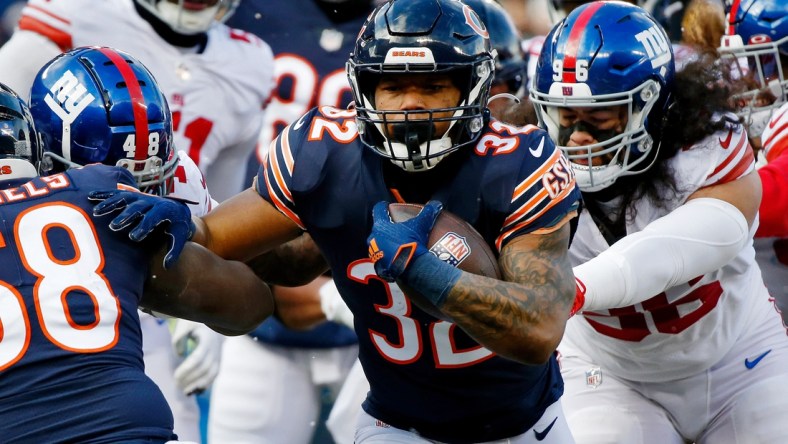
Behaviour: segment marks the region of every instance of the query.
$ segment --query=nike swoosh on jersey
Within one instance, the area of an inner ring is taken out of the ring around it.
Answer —
[[[544,137],[542,137],[540,141],[540,143],[536,149],[530,148],[529,149],[530,153],[535,157],[540,157],[542,154],[544,142]]]
[[[544,430],[540,432],[534,429],[534,433],[537,441],[541,441],[545,439],[547,435],[550,431],[554,425],[558,418],[556,417]]]
[[[305,122],[305,120],[306,114],[299,119],[293,127],[294,130],[298,130],[302,127]]]
[[[765,352],[759,355],[752,360],[748,358],[745,359],[745,366],[748,370],[752,369],[767,355],[773,350],[770,349]]]

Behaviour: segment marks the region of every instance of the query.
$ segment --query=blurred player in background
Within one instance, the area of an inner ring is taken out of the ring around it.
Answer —
[[[564,397],[569,425],[578,443],[618,442],[635,443],[767,443],[787,441],[788,433],[776,423],[788,408],[788,341],[778,313],[764,286],[751,244],[762,190],[744,126],[740,123],[729,98],[736,82],[729,71],[709,55],[675,73],[670,42],[658,22],[641,8],[617,2],[592,2],[577,9],[555,27],[545,42],[531,94],[541,121],[569,159],[583,194],[584,207],[570,250],[579,290],[586,299],[580,314],[569,321],[559,352],[566,388]]]
[[[160,312],[206,322],[225,334],[244,334],[274,310],[270,291],[245,265],[222,260],[194,243],[186,246],[179,262],[167,270],[161,267],[167,250],[156,243],[139,244],[107,227],[106,218],[95,217],[87,195],[92,189],[155,187],[162,185],[171,148],[168,136],[169,114],[165,100],[153,82],[138,83],[152,78],[141,66],[130,66],[116,54],[103,60],[125,72],[129,90],[137,88],[139,102],[113,114],[128,122],[126,133],[141,156],[125,160],[121,168],[97,165],[57,173],[52,159],[43,157],[40,140],[25,102],[4,85],[0,85],[0,159],[3,221],[0,278],[3,335],[0,357],[0,397],[5,400],[0,407],[0,434],[4,442],[75,442],[84,443],[131,442],[164,443],[174,439],[172,414],[158,387],[144,374],[138,305]],[[64,90],[50,94],[48,102],[67,113],[73,104]],[[216,275],[186,277],[196,268],[212,270]],[[80,85],[62,71],[55,74],[78,90]],[[157,123],[133,125],[141,119]],[[175,234],[178,227],[171,224],[166,229]],[[36,177],[41,171],[53,174]]]
[[[759,172],[763,186],[763,198],[759,212],[760,222],[755,240],[756,258],[762,270],[764,279],[771,295],[782,309],[784,319],[788,319],[788,216],[788,119],[788,3],[775,0],[738,0],[729,2],[725,31],[719,50],[723,61],[728,61],[735,73],[748,81],[748,90],[733,97],[739,108],[739,115],[748,126],[750,141],[758,153]]]
[[[18,23],[22,8],[25,6],[26,0],[7,0],[0,3],[0,45],[4,44],[12,35]]]
[[[237,2],[228,0],[107,0],[97,2],[87,0],[30,0],[22,12],[18,30],[0,50],[0,80],[18,91],[29,91],[35,75],[42,65],[58,54],[74,47],[90,45],[109,46],[128,52],[145,64],[153,73],[170,104],[175,145],[186,152],[203,172],[215,198],[222,200],[240,191],[245,184],[243,174],[247,157],[253,151],[261,127],[262,110],[273,84],[272,55],[269,47],[254,36],[228,27],[221,23],[234,9]],[[191,360],[178,369],[177,380],[168,364],[173,361],[171,341],[189,336],[197,338],[195,356],[219,356],[221,340],[204,327],[186,323],[176,326],[177,337],[171,337],[166,325],[147,318],[145,324],[146,352],[161,365],[149,365],[148,370],[155,381],[162,386],[175,413],[179,434],[198,441],[197,406],[193,399],[168,396],[179,389],[176,384],[191,391],[205,389],[211,381],[217,364],[214,359]]]
[[[496,51],[495,66],[495,75],[490,88],[490,99],[488,104],[491,114],[500,120],[510,123],[522,125],[535,122],[535,117],[529,122],[517,122],[508,117],[518,112],[518,101],[527,98],[526,77],[526,65],[525,54],[521,45],[522,38],[509,13],[499,4],[494,0],[469,0],[464,2],[476,12],[489,30],[489,37],[491,45]],[[527,104],[523,104],[523,108],[532,111],[533,107]]]
[[[270,318],[249,336],[234,338],[225,342],[220,372],[212,389],[208,431],[210,442],[276,442],[286,435],[288,443],[308,443],[312,439],[325,439],[325,429],[321,429],[321,407],[332,403],[357,355],[356,338],[351,326],[352,318],[329,278],[323,277],[299,289],[276,285],[272,289],[280,299],[284,297],[301,299],[322,294],[326,307],[339,307],[333,311],[347,314],[333,319],[344,319],[348,325],[330,321],[304,331],[298,331],[285,327],[277,317]],[[345,108],[353,100],[344,65],[364,20],[372,9],[371,0],[247,0],[239,6],[237,13],[228,22],[231,26],[254,33],[270,45],[275,55],[275,87],[265,115],[257,153],[249,158],[248,185],[257,172],[271,142],[284,127],[318,104]],[[268,277],[269,281],[287,283],[291,278],[280,274]],[[300,267],[287,267],[288,274],[296,272]],[[351,432],[356,424],[352,423],[347,426]]]
[[[469,6],[450,0],[393,0],[378,7],[363,26],[347,66],[356,109],[315,108],[286,128],[274,142],[253,186],[197,220],[194,239],[225,255],[248,260],[307,231],[331,265],[333,279],[354,315],[360,358],[371,387],[358,422],[356,444],[403,442],[484,442],[488,441],[572,443],[561,409],[562,382],[554,353],[575,300],[575,288],[567,258],[570,223],[579,202],[571,171],[544,131],[532,126],[519,128],[490,119],[486,106],[495,63],[485,24]],[[490,247],[498,251],[502,280],[461,271],[426,251],[426,238],[442,207],[438,200],[445,202],[447,210],[474,224]],[[129,227],[136,236],[143,236],[161,221],[161,213],[174,214],[179,204],[166,199],[114,190],[95,210],[144,202],[152,208]],[[385,206],[390,201],[424,203],[424,211],[406,223],[392,223]],[[398,277],[454,322],[437,319],[412,302],[394,282]],[[114,223],[124,221],[132,207],[119,214]]]

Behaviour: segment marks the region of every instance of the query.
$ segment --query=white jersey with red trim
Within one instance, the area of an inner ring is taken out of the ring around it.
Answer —
[[[561,348],[581,350],[607,371],[625,379],[649,382],[658,382],[685,377],[708,368],[724,356],[747,328],[767,310],[774,310],[762,281],[760,271],[755,262],[753,246],[750,242],[731,262],[719,269],[672,288],[641,303],[631,306],[594,312],[584,312],[570,320],[559,352],[569,355]],[[684,204],[691,194],[702,188],[735,180],[754,170],[754,158],[744,130],[737,124],[726,131],[720,131],[690,148],[679,151],[668,163],[676,178],[677,190],[660,208],[644,197],[636,205],[637,215],[626,223],[626,233],[631,234],[643,230],[647,225]],[[588,213],[583,210],[570,250],[572,265],[579,265],[595,257],[610,246]]]
[[[761,268],[764,281],[771,295],[783,309],[784,314],[788,308],[788,238],[775,236],[782,236],[786,226],[785,202],[788,195],[785,165],[785,157],[788,153],[788,102],[773,112],[773,113],[761,136],[762,149],[759,153],[759,165],[763,191],[763,198],[760,208],[760,224],[755,241],[756,260]]]
[[[763,149],[763,154],[768,162],[780,156],[788,147],[788,103],[785,103],[773,113],[761,136],[761,141]]]
[[[222,200],[240,191],[247,157],[254,148],[262,123],[262,111],[273,86],[273,56],[269,46],[252,34],[230,28],[217,22],[208,32],[208,39],[204,50],[183,49],[170,44],[157,34],[151,25],[137,13],[132,0],[31,0],[22,12],[19,30],[40,34],[63,49],[91,45],[109,46],[132,54],[150,69],[168,100],[172,113],[176,147],[186,151],[204,173],[215,194]],[[219,164],[237,158],[235,169]],[[40,49],[30,46],[29,51],[34,53]],[[35,72],[29,72],[31,83]]]
[[[168,195],[172,197],[186,201],[190,209],[192,215],[200,217],[208,213],[217,203],[213,200],[207,187],[206,182],[202,173],[192,159],[183,151],[178,151],[179,161],[173,180],[173,189]]]

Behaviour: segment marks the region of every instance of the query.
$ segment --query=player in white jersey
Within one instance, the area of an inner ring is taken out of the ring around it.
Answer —
[[[778,422],[788,408],[788,343],[783,325],[763,283],[752,246],[761,191],[745,129],[734,114],[729,98],[729,72],[706,57],[674,74],[674,59],[667,36],[656,20],[640,8],[613,2],[593,2],[577,9],[551,31],[542,50],[531,95],[541,122],[569,158],[586,203],[570,251],[580,298],[586,298],[580,314],[569,321],[559,350],[565,386],[564,402],[568,423],[578,443],[762,443],[787,442],[788,434]]]
[[[203,24],[177,25],[178,14],[169,10],[179,5],[179,1],[131,0],[31,0],[23,10],[18,30],[0,51],[0,78],[16,90],[27,91],[35,74],[42,65],[60,52],[75,47],[93,45],[108,46],[128,52],[144,63],[155,76],[171,107],[176,146],[187,152],[204,173],[214,195],[220,202],[246,187],[243,176],[247,155],[254,149],[261,126],[262,112],[273,84],[273,56],[268,45],[252,34],[230,28],[212,18]],[[220,13],[219,7],[227,1],[181,0],[180,7],[193,8],[214,4],[201,12]],[[185,9],[180,15],[186,16],[190,13]]]
[[[154,82],[153,77],[137,78],[131,75],[130,65],[141,63],[126,54],[105,47],[101,48],[77,48],[57,57],[35,76],[30,99],[34,121],[42,133],[46,157],[55,171],[97,162],[112,165],[122,165],[138,172],[143,191],[174,197],[187,202],[192,214],[199,216],[206,214],[214,204],[201,172],[185,152],[163,151],[162,156],[172,156],[163,164],[155,157],[141,161],[135,157],[137,137],[136,132],[144,132],[147,139],[143,147],[147,154],[173,143],[166,100],[161,96],[152,98],[143,88],[145,82]],[[184,320],[177,321],[173,341],[193,337],[201,346],[194,349],[195,356],[189,356],[182,362],[187,374],[180,381],[180,389],[173,377],[182,359],[173,354],[168,324],[163,320],[141,312],[140,319],[144,334],[143,349],[146,373],[156,382],[173,410],[176,431],[183,440],[199,441],[199,413],[195,401],[184,394],[194,389],[195,379],[212,378],[218,370],[218,359],[222,337],[204,325]],[[132,103],[147,107],[159,106],[167,117],[166,123],[148,121],[147,125],[137,126],[118,117],[119,113],[134,107]],[[58,94],[65,101],[73,101],[75,107],[66,112],[51,100],[51,96]],[[198,353],[214,354],[214,360],[203,359]],[[114,64],[101,66],[97,62],[109,60]],[[160,132],[153,132],[157,125],[162,127]]]

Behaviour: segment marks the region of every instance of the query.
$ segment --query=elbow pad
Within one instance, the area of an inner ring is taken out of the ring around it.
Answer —
[[[575,276],[585,290],[585,301],[582,310],[597,310],[629,306],[646,300],[670,288],[720,268],[732,260],[750,240],[748,224],[742,213],[730,203],[715,198],[698,198],[690,200],[670,213],[652,222],[641,231],[627,236],[596,257],[581,265],[574,267]]]

